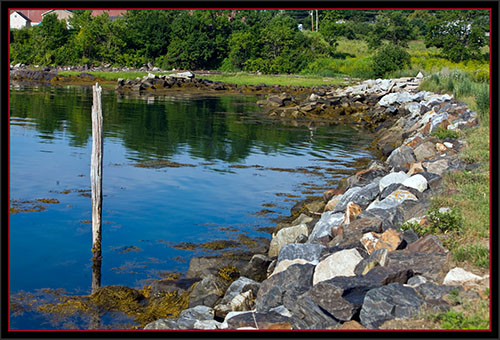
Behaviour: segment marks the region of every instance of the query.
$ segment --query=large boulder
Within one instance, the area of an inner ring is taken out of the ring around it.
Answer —
[[[235,315],[231,315],[225,322],[228,329],[244,329],[267,330],[292,330],[292,319],[276,312],[265,312],[267,313],[250,311],[243,313],[239,313]]]
[[[343,211],[346,209],[348,204],[352,202],[361,206],[361,207],[365,207],[371,203],[374,198],[378,195],[379,191],[378,181],[374,181],[374,182],[362,187],[357,186],[350,189],[344,194],[338,203],[333,210],[335,213]]]
[[[403,236],[401,232],[399,232],[394,229],[390,228],[381,234],[371,232],[364,234],[360,241],[363,245],[369,254],[379,249],[386,248],[389,252],[395,250],[399,247],[403,240]]]
[[[394,190],[391,194],[381,201],[376,200],[369,205],[366,210],[379,209],[383,209],[385,210],[396,207],[401,204],[406,200],[418,201],[418,198],[414,194],[409,191],[405,190]]]
[[[314,271],[313,284],[339,276],[354,276],[354,270],[356,266],[363,258],[360,254],[356,249],[347,249],[334,253],[323,260],[317,265]]]
[[[294,264],[287,268],[286,270],[271,276],[262,282],[255,301],[255,307],[257,311],[262,312],[268,311],[273,308],[283,304],[283,298],[290,295],[293,296],[297,296],[309,290],[312,285],[312,279],[315,266],[311,264]]]
[[[318,263],[323,251],[324,251],[325,247],[319,244],[310,243],[306,243],[302,244],[299,243],[295,244],[288,244],[283,246],[280,250],[277,262],[278,266],[282,260],[288,260],[303,259],[310,262],[314,264]]]
[[[421,275],[435,282],[441,282],[450,269],[451,257],[450,253],[414,253],[403,250],[396,250],[388,254],[388,265],[398,263],[411,268],[415,275]]]
[[[259,282],[263,281],[267,276],[267,270],[272,261],[270,258],[265,255],[261,254],[254,254],[246,266],[242,268],[240,272],[242,276],[246,277]]]
[[[387,187],[392,184],[397,183],[402,183],[410,177],[405,173],[402,171],[398,172],[396,172],[390,173],[382,178],[379,183],[379,191],[381,192]]]
[[[370,290],[365,296],[364,302],[360,314],[360,319],[362,324],[368,328],[378,328],[383,322],[396,318],[403,319],[413,317],[417,315],[424,301],[413,288],[404,286],[398,283],[391,283],[391,284]]]
[[[328,313],[318,306],[318,304],[314,302],[308,292],[302,294],[297,296],[291,295],[284,296],[283,303],[287,310],[291,313],[294,327],[294,329],[323,330],[335,327],[340,323]]]
[[[310,233],[306,224],[298,224],[300,225],[284,228],[280,230],[275,234],[274,234],[272,239],[270,245],[268,256],[272,258],[273,257],[278,256],[280,249],[286,244],[292,243],[301,235],[306,235],[306,236]]]
[[[220,302],[214,307],[215,312],[218,317],[224,318],[230,311],[240,311],[249,310],[253,307],[252,299],[256,297],[260,286],[260,283],[245,277],[240,277],[230,285],[226,291],[224,296]]]
[[[312,243],[320,242],[325,238],[329,239],[331,236],[331,230],[332,226],[340,225],[344,219],[344,213],[335,213],[332,211],[328,211],[323,213],[322,214],[320,220],[316,223],[310,235],[309,234],[308,242],[314,242]]]
[[[197,306],[182,311],[179,316],[179,318],[173,319],[160,319],[150,323],[145,326],[144,330],[180,330],[203,329],[217,329],[219,324],[219,323],[214,320],[214,311],[212,308],[205,306]],[[209,321],[207,323],[202,321]],[[209,322],[211,326],[208,325]]]
[[[215,306],[215,305],[220,298],[224,296],[225,292],[230,283],[220,277],[212,274],[208,274],[198,283],[197,283],[189,297],[189,308],[194,307],[200,305],[211,307]]]
[[[411,147],[403,145],[396,149],[392,151],[392,152],[386,161],[389,166],[393,168],[398,167],[410,165],[416,161],[415,156]]]
[[[362,305],[366,293],[372,289],[380,286],[378,283],[368,278],[357,276],[346,277],[340,276],[329,280],[322,281],[313,286],[306,294],[320,307],[337,319],[343,321],[351,320],[359,311]]]
[[[434,143],[430,141],[426,141],[421,144],[414,149],[414,154],[416,158],[417,161],[422,161],[427,159],[432,158],[436,155],[435,145]]]
[[[446,253],[448,250],[444,248],[441,242],[436,235],[427,235],[424,237],[419,239],[412,243],[407,246],[405,250],[409,252],[420,253]]]
[[[417,175],[414,175],[402,182],[402,186],[403,185],[407,187],[413,188],[421,192],[425,191],[427,189],[428,185],[427,181],[425,177],[419,174],[415,174]]]
[[[446,274],[446,275],[443,281],[444,286],[445,285],[462,285],[466,283],[482,281],[480,280],[484,279],[480,276],[476,275],[461,268],[457,267],[456,267],[452,269]]]

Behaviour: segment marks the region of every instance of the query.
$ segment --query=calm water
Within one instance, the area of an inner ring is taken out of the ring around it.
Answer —
[[[187,271],[190,257],[206,254],[200,250],[193,251],[173,248],[180,242],[198,243],[218,239],[236,239],[243,234],[252,237],[271,237],[258,228],[273,226],[272,218],[288,214],[295,201],[308,195],[321,194],[325,187],[345,176],[344,171],[359,166],[359,161],[375,158],[365,147],[371,141],[369,136],[345,126],[319,127],[311,134],[308,128],[284,126],[259,119],[255,96],[170,96],[143,98],[137,97],[125,98],[110,90],[103,91],[104,135],[103,188],[103,244],[102,285],[125,285],[140,288],[147,279],[158,278],[166,271]],[[42,288],[63,289],[71,294],[89,294],[91,281],[91,224],[90,175],[92,90],[88,88],[11,88],[10,103],[10,197],[16,209],[30,209],[42,206],[45,210],[13,213],[10,217],[10,292],[34,292]],[[29,313],[21,313],[11,317],[11,328],[30,329],[52,328]],[[179,163],[193,166],[169,167],[147,166],[159,160]],[[37,199],[57,199],[59,203],[40,203]],[[287,170],[305,168],[305,172],[292,172]],[[267,209],[267,214],[258,214],[263,209]]]

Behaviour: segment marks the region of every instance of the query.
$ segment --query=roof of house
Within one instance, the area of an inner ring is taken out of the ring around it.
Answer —
[[[54,10],[50,8],[40,9],[30,9],[21,8],[17,9],[11,9],[9,14],[16,12],[20,13],[30,20],[35,23],[41,22],[43,18],[43,15]],[[125,9],[88,9],[92,11],[91,14],[93,16],[97,16],[107,12],[110,17],[120,17],[125,14],[127,10]],[[72,11],[71,9],[67,11]]]
[[[42,21],[42,13],[44,13],[51,9],[50,8],[40,9],[30,9],[20,8],[18,9],[13,9],[12,8],[11,13],[15,11],[22,13],[25,17],[29,18],[32,22],[36,23]]]
[[[123,16],[126,12],[128,10],[124,9],[95,9],[94,11],[93,9],[91,15],[94,16],[98,16],[104,13],[105,12],[111,17],[119,17]]]
[[[42,17],[55,11],[57,10],[54,9],[52,9],[47,11],[43,13],[42,12]],[[73,10],[68,10],[62,9],[62,10],[60,9],[56,9],[60,11],[65,11],[71,13],[72,11]]]
[[[32,21],[22,13],[18,11],[15,11],[11,12],[11,14],[16,13],[27,21],[31,21],[30,22]]]

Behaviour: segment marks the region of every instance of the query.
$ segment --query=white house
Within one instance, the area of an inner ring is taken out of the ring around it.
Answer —
[[[17,11],[15,11],[10,14],[10,28],[13,29],[19,29],[25,27],[30,27],[31,25],[31,20],[21,13]]]

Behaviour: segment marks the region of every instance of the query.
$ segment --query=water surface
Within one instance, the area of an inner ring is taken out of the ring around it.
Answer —
[[[242,236],[271,238],[269,234],[258,228],[275,226],[272,219],[287,214],[296,201],[311,195],[317,195],[345,176],[347,172],[375,157],[365,147],[371,140],[370,136],[347,126],[329,126],[314,128],[286,126],[262,119],[254,96],[189,96],[125,97],[105,88],[103,92],[104,136],[103,181],[103,240],[102,285],[123,285],[140,288],[148,279],[160,278],[168,271],[186,272],[191,257],[207,254],[200,249],[190,250],[178,249],[173,246],[181,242],[199,243],[219,239],[238,239]],[[91,223],[90,176],[92,90],[85,87],[10,87],[10,196],[13,206],[22,211],[10,215],[10,293],[22,291],[33,292],[43,288],[62,289],[71,294],[89,294],[91,279]],[[26,313],[11,317],[11,329],[37,329],[53,327]],[[38,199],[57,199],[58,203],[43,203]]]

